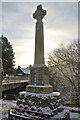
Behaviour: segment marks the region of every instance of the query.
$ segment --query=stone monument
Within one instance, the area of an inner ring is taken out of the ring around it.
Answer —
[[[26,88],[26,91],[20,92],[19,94],[19,98],[18,98],[16,106],[14,110],[14,113],[19,115],[20,114],[24,116],[31,117],[31,118],[33,117],[42,118],[46,119],[51,117],[52,116],[60,110],[59,108],[60,104],[59,98],[60,94],[56,94],[53,92],[53,88],[49,83],[49,73],[48,68],[45,64],[44,55],[44,37],[43,28],[43,24],[42,20],[46,14],[46,9],[45,11],[42,7],[42,5],[38,5],[40,6],[37,6],[37,9],[33,15],[33,18],[37,20],[36,24],[35,39],[35,55],[34,64],[31,68],[31,74],[29,84]]]

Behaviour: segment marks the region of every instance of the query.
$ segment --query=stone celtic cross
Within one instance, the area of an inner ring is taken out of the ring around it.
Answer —
[[[37,6],[37,9],[33,15],[33,18],[37,20],[37,22],[41,22],[43,18],[46,14],[46,10],[44,10],[42,9],[42,5],[38,5],[40,6]]]

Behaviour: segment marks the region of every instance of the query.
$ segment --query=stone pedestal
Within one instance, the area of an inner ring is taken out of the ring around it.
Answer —
[[[23,104],[24,106],[27,105],[30,107],[35,106],[36,108],[40,107],[43,108],[50,107],[50,108],[52,111],[54,107],[53,103],[54,104],[55,101],[55,106],[56,108],[56,103],[58,102],[59,104],[57,106],[58,108],[60,105],[60,101],[58,101],[60,97],[60,93],[56,92],[44,94],[40,93],[34,93],[23,91],[25,92],[20,92],[19,95],[19,99],[17,101],[17,105]]]
[[[28,87],[27,85],[26,89],[27,92],[36,93],[40,93],[45,94],[52,93],[53,92],[53,88],[50,84],[49,86],[49,74],[48,67],[47,66],[42,64],[43,65],[33,65],[35,66],[31,67],[30,71],[31,71],[30,81]]]
[[[49,74],[48,67],[45,66],[47,65],[33,65],[35,66],[31,67],[30,71],[31,71],[30,81],[29,84],[32,85],[49,85]]]
[[[17,101],[17,104],[14,111],[15,114],[21,115],[25,116],[29,118],[36,118],[41,120],[45,120],[49,118],[49,119],[50,120],[50,118],[62,111],[63,109],[64,108],[60,107],[61,103],[62,102],[60,98],[60,94],[58,93],[53,93],[55,92],[51,93],[46,92],[48,93],[47,94],[43,93],[44,94],[40,93],[37,93],[33,91],[31,92],[21,92],[19,93],[19,97]]]

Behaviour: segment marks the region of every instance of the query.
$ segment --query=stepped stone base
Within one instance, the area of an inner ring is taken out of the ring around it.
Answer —
[[[55,106],[51,104],[54,104],[55,100],[57,103],[57,101],[60,97],[60,94],[58,93],[53,93],[55,92],[48,94],[40,94],[36,93],[24,92],[20,92],[19,94],[19,98],[17,102],[17,105],[21,104],[28,105],[31,107],[32,106],[42,107],[43,108],[48,106],[49,107],[51,108],[49,109],[53,109],[52,105],[53,106]],[[59,105],[61,104],[57,104],[57,108]]]
[[[43,86],[39,85],[28,85],[26,88],[26,90],[27,92],[36,93],[46,94],[54,92],[53,91],[53,86],[49,85],[41,85]]]
[[[15,106],[16,110],[14,112],[15,114],[19,114],[24,115],[26,116],[24,111],[24,113],[22,113],[18,111],[17,110],[17,109],[21,109],[21,105],[22,107],[22,109],[28,108],[27,115],[27,116],[31,115],[29,116],[34,116],[33,113],[35,114],[38,113],[39,115],[44,114],[42,115],[46,115],[46,114],[50,116],[50,117],[56,115],[57,113],[62,111],[63,109],[61,106],[60,108],[61,104],[60,93],[56,92],[51,93],[47,94],[32,93],[24,91],[25,92],[20,92],[19,95],[19,97],[17,101],[16,108]]]

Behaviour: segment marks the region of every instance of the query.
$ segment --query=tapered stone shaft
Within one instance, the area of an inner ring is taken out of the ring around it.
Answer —
[[[46,11],[42,9],[42,6],[40,5],[36,7],[38,8],[37,9],[33,15],[33,18],[37,20],[36,26],[35,37],[35,56],[34,65],[45,64],[44,57],[44,37],[43,28],[43,24],[42,20],[45,15],[46,15]]]
[[[42,22],[40,23],[36,23],[36,29],[35,42],[35,57],[34,64],[45,64],[44,61],[44,41],[43,28],[43,23]]]

